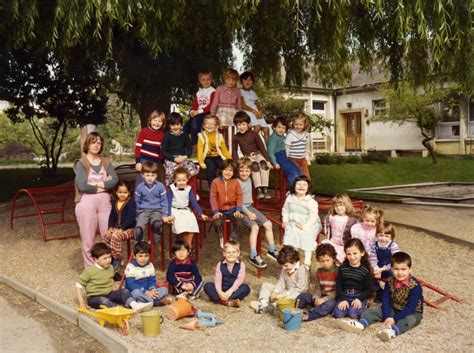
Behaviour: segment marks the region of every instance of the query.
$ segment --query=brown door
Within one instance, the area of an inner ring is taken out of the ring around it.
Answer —
[[[345,151],[361,151],[361,112],[358,113],[352,113],[344,114],[345,130]]]

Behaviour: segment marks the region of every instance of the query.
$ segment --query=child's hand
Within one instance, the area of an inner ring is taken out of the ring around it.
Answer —
[[[243,218],[243,216],[241,212],[239,211],[237,211],[233,213],[234,217],[239,218]]]
[[[202,163],[199,164],[199,165],[201,169],[206,169],[207,168],[206,164]]]
[[[201,216],[202,220],[207,221],[209,220],[209,217],[207,215],[203,214]]]
[[[276,164],[275,167],[275,169],[280,169],[280,165],[278,164]]]
[[[193,289],[193,288],[192,284],[188,283],[186,283],[182,285],[182,288],[186,291],[192,291]]]
[[[323,304],[326,301],[322,300],[324,299],[319,297],[314,299],[314,304],[315,306],[319,306]]]
[[[198,112],[194,110],[191,110],[190,113],[191,118],[192,118],[198,114]]]
[[[382,271],[383,270],[379,268],[377,270],[376,268],[373,272],[374,276],[374,278],[380,279],[381,277]]]
[[[263,113],[257,110],[254,110],[254,115],[255,115],[257,119],[261,119],[263,115]]]
[[[97,193],[106,192],[107,190],[106,189],[101,187],[97,187]]]
[[[395,324],[395,320],[391,317],[390,317],[386,319],[383,323],[384,328],[389,328],[393,325]]]
[[[247,215],[250,220],[253,221],[257,219],[255,218],[257,218],[255,213],[249,212]]]
[[[343,300],[345,301],[341,301],[338,305],[338,309],[343,310],[347,309],[349,306],[349,304],[347,300]]]
[[[213,217],[214,221],[216,219],[220,219],[218,218],[222,217],[223,214],[219,212],[213,215]]]
[[[174,221],[175,217],[173,216],[163,216],[163,218],[162,218],[164,223],[172,223]]]
[[[355,309],[360,309],[362,306],[362,302],[358,299],[356,299],[352,301],[351,306]]]
[[[105,180],[105,181],[109,181],[112,180],[112,176],[109,175]]]
[[[232,295],[233,293],[232,289],[229,289],[225,292],[224,293],[226,296],[228,300]]]
[[[276,300],[280,299],[281,295],[277,292],[272,292],[270,296],[270,300],[272,301],[276,301]]]
[[[284,222],[286,221],[282,222],[282,228],[284,228],[284,229],[288,226],[288,222]]]
[[[141,172],[142,168],[142,163],[136,163],[135,169],[137,172]]]
[[[308,166],[311,165],[311,161],[309,160],[307,160],[307,164]]]
[[[145,294],[148,298],[153,299],[155,299],[158,295],[157,291],[155,290],[157,289],[153,289],[146,291]]]
[[[228,300],[228,297],[226,293],[221,290],[219,290],[218,293],[220,299],[226,301]]]
[[[268,167],[269,167],[270,170],[274,169],[274,168],[271,162],[269,161],[266,162]]]

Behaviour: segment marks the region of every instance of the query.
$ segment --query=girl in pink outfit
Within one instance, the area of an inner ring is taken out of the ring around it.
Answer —
[[[220,122],[220,127],[226,127],[233,126],[233,120],[234,116],[241,108],[241,95],[240,90],[237,86],[237,82],[239,79],[239,75],[236,70],[228,68],[224,70],[223,75],[224,85],[218,87],[215,92],[215,95],[210,108],[211,115],[217,115]]]
[[[82,244],[82,250],[85,268],[95,263],[90,253],[90,251],[95,242],[97,227],[103,238],[108,228],[108,220],[111,209],[111,203],[109,191],[116,186],[118,178],[109,160],[100,156],[104,145],[104,140],[98,133],[94,132],[88,134],[84,143],[83,151],[86,155],[82,157],[74,163],[76,194],[75,200],[76,204],[75,213],[79,227]]]
[[[353,215],[354,211],[352,203],[348,195],[346,194],[337,194],[331,201],[331,207],[325,219],[325,231],[326,239],[321,242],[324,243],[330,243],[336,250],[337,256],[337,260],[340,264],[344,262],[345,256],[344,246],[351,238],[351,229],[353,225],[357,223],[357,219]]]
[[[376,240],[376,236],[377,230],[382,223],[383,225],[383,211],[375,207],[368,205],[364,208],[361,218],[363,221],[352,226],[351,230],[351,234],[352,238],[356,238],[360,239],[364,246],[365,250],[369,257],[372,248]]]

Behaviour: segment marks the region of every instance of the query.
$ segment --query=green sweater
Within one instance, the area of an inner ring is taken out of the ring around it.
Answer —
[[[273,164],[276,165],[278,164],[275,157],[275,153],[282,151],[285,151],[285,142],[284,137],[279,135],[278,135],[274,130],[272,134],[269,138],[267,142],[267,148],[270,159]]]
[[[113,288],[113,282],[114,270],[112,266],[105,268],[99,268],[98,265],[94,264],[84,270],[81,274],[78,279],[78,283],[85,288],[86,295],[87,297],[94,296],[107,296],[112,292]]]

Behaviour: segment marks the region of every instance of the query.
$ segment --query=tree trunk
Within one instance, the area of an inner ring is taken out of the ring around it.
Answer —
[[[431,142],[434,139],[432,138],[426,138],[422,140],[422,144],[427,148],[432,159],[432,164],[434,165],[438,164],[436,153]]]

